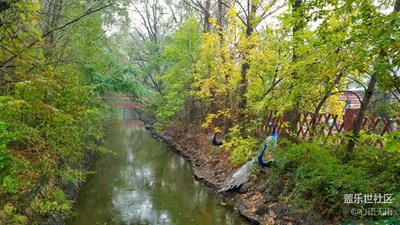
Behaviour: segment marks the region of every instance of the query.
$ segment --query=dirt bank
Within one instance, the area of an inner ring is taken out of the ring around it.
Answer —
[[[307,218],[307,214],[289,212],[288,207],[278,203],[279,199],[271,194],[267,187],[266,182],[268,177],[265,170],[259,170],[251,175],[250,181],[239,188],[232,191],[221,193],[217,191],[220,185],[230,175],[237,169],[230,163],[229,156],[229,152],[225,151],[222,147],[213,146],[207,138],[207,134],[202,128],[193,125],[186,127],[181,124],[177,123],[169,127],[161,134],[157,133],[153,126],[155,119],[141,118],[145,123],[146,129],[150,130],[155,138],[165,142],[170,148],[175,150],[184,157],[191,163],[194,173],[195,179],[202,181],[206,186],[216,192],[225,204],[233,207],[236,212],[237,212],[252,224],[330,224],[325,221]]]

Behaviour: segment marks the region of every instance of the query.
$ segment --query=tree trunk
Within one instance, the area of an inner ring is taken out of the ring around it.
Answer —
[[[244,124],[246,124],[247,120],[245,110],[247,107],[247,99],[246,95],[248,86],[247,73],[250,68],[250,64],[249,60],[246,55],[247,54],[244,54],[243,59],[243,63],[241,69],[241,79],[239,85],[239,95],[238,116],[238,120],[241,121],[241,125],[242,133],[244,132],[245,128]],[[253,18],[256,13],[257,9],[257,5],[252,2],[253,1],[248,0],[248,15],[246,21],[246,38],[250,37],[254,31],[254,29],[252,23],[257,18]],[[251,49],[245,49],[246,53]]]
[[[239,112],[238,118],[240,121],[244,121],[246,117],[245,112],[245,110],[247,106],[247,99],[245,95],[247,92],[248,81],[247,80],[247,72],[250,67],[250,65],[248,62],[244,62],[242,65],[241,70],[241,79],[239,85],[240,85],[239,92],[240,99],[239,102],[239,108],[238,106]]]
[[[321,100],[318,104],[312,116],[311,121],[311,131],[310,133],[311,137],[315,135],[316,133],[316,128],[318,115],[322,107],[331,94],[333,89],[340,81],[343,76],[343,73],[339,73],[341,74],[338,74],[333,84],[327,87],[328,90],[325,93],[325,94]]]
[[[361,130],[363,121],[365,117],[365,113],[368,108],[371,99],[377,82],[378,76],[377,72],[374,72],[370,80],[361,106],[360,111],[356,119],[353,131],[353,135],[348,144],[346,150],[347,155],[346,159],[348,160],[352,154]],[[399,12],[400,10],[400,0],[396,0],[394,7],[394,12]]]
[[[220,48],[222,48],[225,42],[224,36],[225,18],[226,14],[226,10],[224,10],[224,5],[223,0],[218,0],[217,3],[217,22],[219,26],[218,30],[219,32],[220,44]],[[225,105],[227,109],[228,107],[233,115],[234,112],[234,104],[232,96],[232,92],[228,89],[226,94],[225,97]],[[233,122],[232,117],[228,118],[224,116],[224,120],[223,124],[225,125],[225,129],[228,130],[232,127]],[[225,81],[225,85],[229,86],[230,75],[229,71],[226,75]],[[221,51],[221,53],[222,65],[226,65],[226,59],[224,54],[225,53]]]
[[[222,33],[224,25],[225,10],[223,8],[223,0],[218,0],[217,9],[218,7],[217,16],[217,22],[220,27],[220,34],[222,37]]]
[[[206,0],[205,5],[204,22],[204,32],[206,33],[210,31],[211,26],[209,21],[210,17],[211,0]]]
[[[297,126],[299,118],[300,113],[299,112],[299,101],[300,101],[298,96],[295,96],[294,101],[294,107],[284,113],[284,117],[287,123],[288,121],[289,123],[288,132],[287,130],[283,130],[283,136],[287,138],[291,141],[293,142],[297,142],[297,139],[291,134],[295,134],[297,131]],[[297,31],[301,30],[303,26],[302,18],[294,23],[292,30],[293,34],[293,37],[295,40]],[[299,11],[302,4],[302,0],[295,0],[291,2],[292,6],[292,13],[296,13]],[[298,57],[296,45],[295,43],[293,47],[292,58],[292,63],[296,63]],[[292,76],[296,81],[297,77],[297,73],[298,72],[294,71],[292,72]],[[291,86],[290,89],[291,90],[295,87]]]
[[[354,128],[352,133],[353,135],[351,139],[350,139],[346,149],[347,151],[347,157],[345,158],[349,159],[349,157],[352,153],[354,149],[357,140],[362,127],[362,124],[365,117],[365,114],[367,110],[374,91],[378,76],[376,72],[372,75],[372,76],[370,80],[366,91],[362,102],[360,110],[355,122]]]
[[[298,31],[302,29],[304,25],[303,22],[303,18],[302,18],[298,20],[294,20],[296,21],[292,29],[293,37],[293,38],[297,38],[295,36],[297,32]],[[294,0],[296,1],[292,2],[293,12],[296,13],[299,11],[302,4],[302,0]],[[293,49],[292,57],[292,61],[295,62],[297,61],[298,55],[296,49],[296,43],[295,41],[295,45]]]

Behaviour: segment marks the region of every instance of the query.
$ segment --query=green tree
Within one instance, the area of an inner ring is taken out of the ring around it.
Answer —
[[[174,65],[159,79],[164,85],[163,96],[160,96],[160,105],[157,116],[163,120],[168,121],[173,118],[184,109],[185,104],[189,98],[189,100],[193,98],[193,89],[192,85],[196,71],[195,65],[199,58],[200,42],[200,29],[196,19],[189,19],[186,23],[182,24],[176,33],[172,36],[171,41],[165,48],[163,54],[166,59]]]

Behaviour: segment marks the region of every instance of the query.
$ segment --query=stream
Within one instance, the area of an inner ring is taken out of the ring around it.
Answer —
[[[155,140],[145,128],[141,121],[133,119],[127,119],[114,122],[111,126],[106,141],[106,146],[116,154],[102,154],[96,160],[93,168],[96,173],[89,175],[79,194],[74,207],[76,214],[66,225],[128,225],[145,224],[154,225],[158,224],[189,225],[243,225],[248,224],[230,209],[222,205],[213,192],[209,190],[201,183],[193,179],[193,173],[190,165],[185,159],[166,147],[164,143]],[[123,116],[126,118],[125,110]]]

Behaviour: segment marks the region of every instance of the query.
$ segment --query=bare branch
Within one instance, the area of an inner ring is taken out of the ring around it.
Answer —
[[[359,101],[362,106],[362,101],[360,97],[356,92],[347,90],[338,90],[340,91],[333,92],[329,95],[334,95],[340,93],[351,93],[355,95]]]
[[[85,13],[78,17],[68,22],[61,26],[55,28],[42,35],[41,38],[47,37],[48,36],[56,31],[61,30],[72,24],[77,22],[83,18],[101,10],[111,6],[111,4],[103,6],[99,8],[94,9],[95,4],[94,6],[88,9]],[[11,57],[1,63],[0,68],[4,68],[7,64],[18,57],[22,53],[34,46],[40,40],[34,40],[34,41],[30,43],[27,47],[20,51],[18,53]]]
[[[172,16],[173,19],[176,24],[178,24],[178,20],[176,16],[176,14],[171,5],[167,3],[167,6],[171,12]]]
[[[243,6],[240,2],[241,1],[235,1],[243,11],[243,13],[244,13],[246,18],[249,18],[249,15],[246,13],[248,12]],[[238,16],[240,15],[238,14],[237,13],[238,17],[243,21],[241,22],[244,22],[242,18]],[[247,27],[247,23],[243,23],[246,25]]]
[[[237,16],[243,24],[243,25],[247,26],[247,22],[245,22],[245,21],[242,17],[237,14]]]
[[[183,2],[192,8],[199,12],[204,13],[202,14],[206,13],[200,8],[200,10],[197,5],[197,4],[192,1],[192,3],[195,5],[193,5],[187,1],[185,0],[183,0]]]
[[[144,26],[148,33],[150,39],[153,40],[152,35],[153,34],[151,30],[150,29],[151,25],[150,27],[150,23],[149,25],[148,22],[145,17],[136,6],[134,3],[133,6],[135,9],[137,13],[138,13],[142,20],[142,22]]]
[[[273,10],[268,12],[269,11],[265,11],[260,15],[261,19],[262,20],[275,13],[280,10],[287,5],[283,4],[282,5]],[[277,2],[275,0],[274,2],[271,6]]]
[[[50,35],[51,34],[56,31],[59,30],[63,29],[68,26],[74,23],[91,14],[99,11],[106,8],[111,6],[111,4],[95,9],[92,9],[96,6],[95,5],[87,10],[85,13],[78,17],[68,22],[61,26],[55,28],[49,31],[41,37],[43,38]]]

